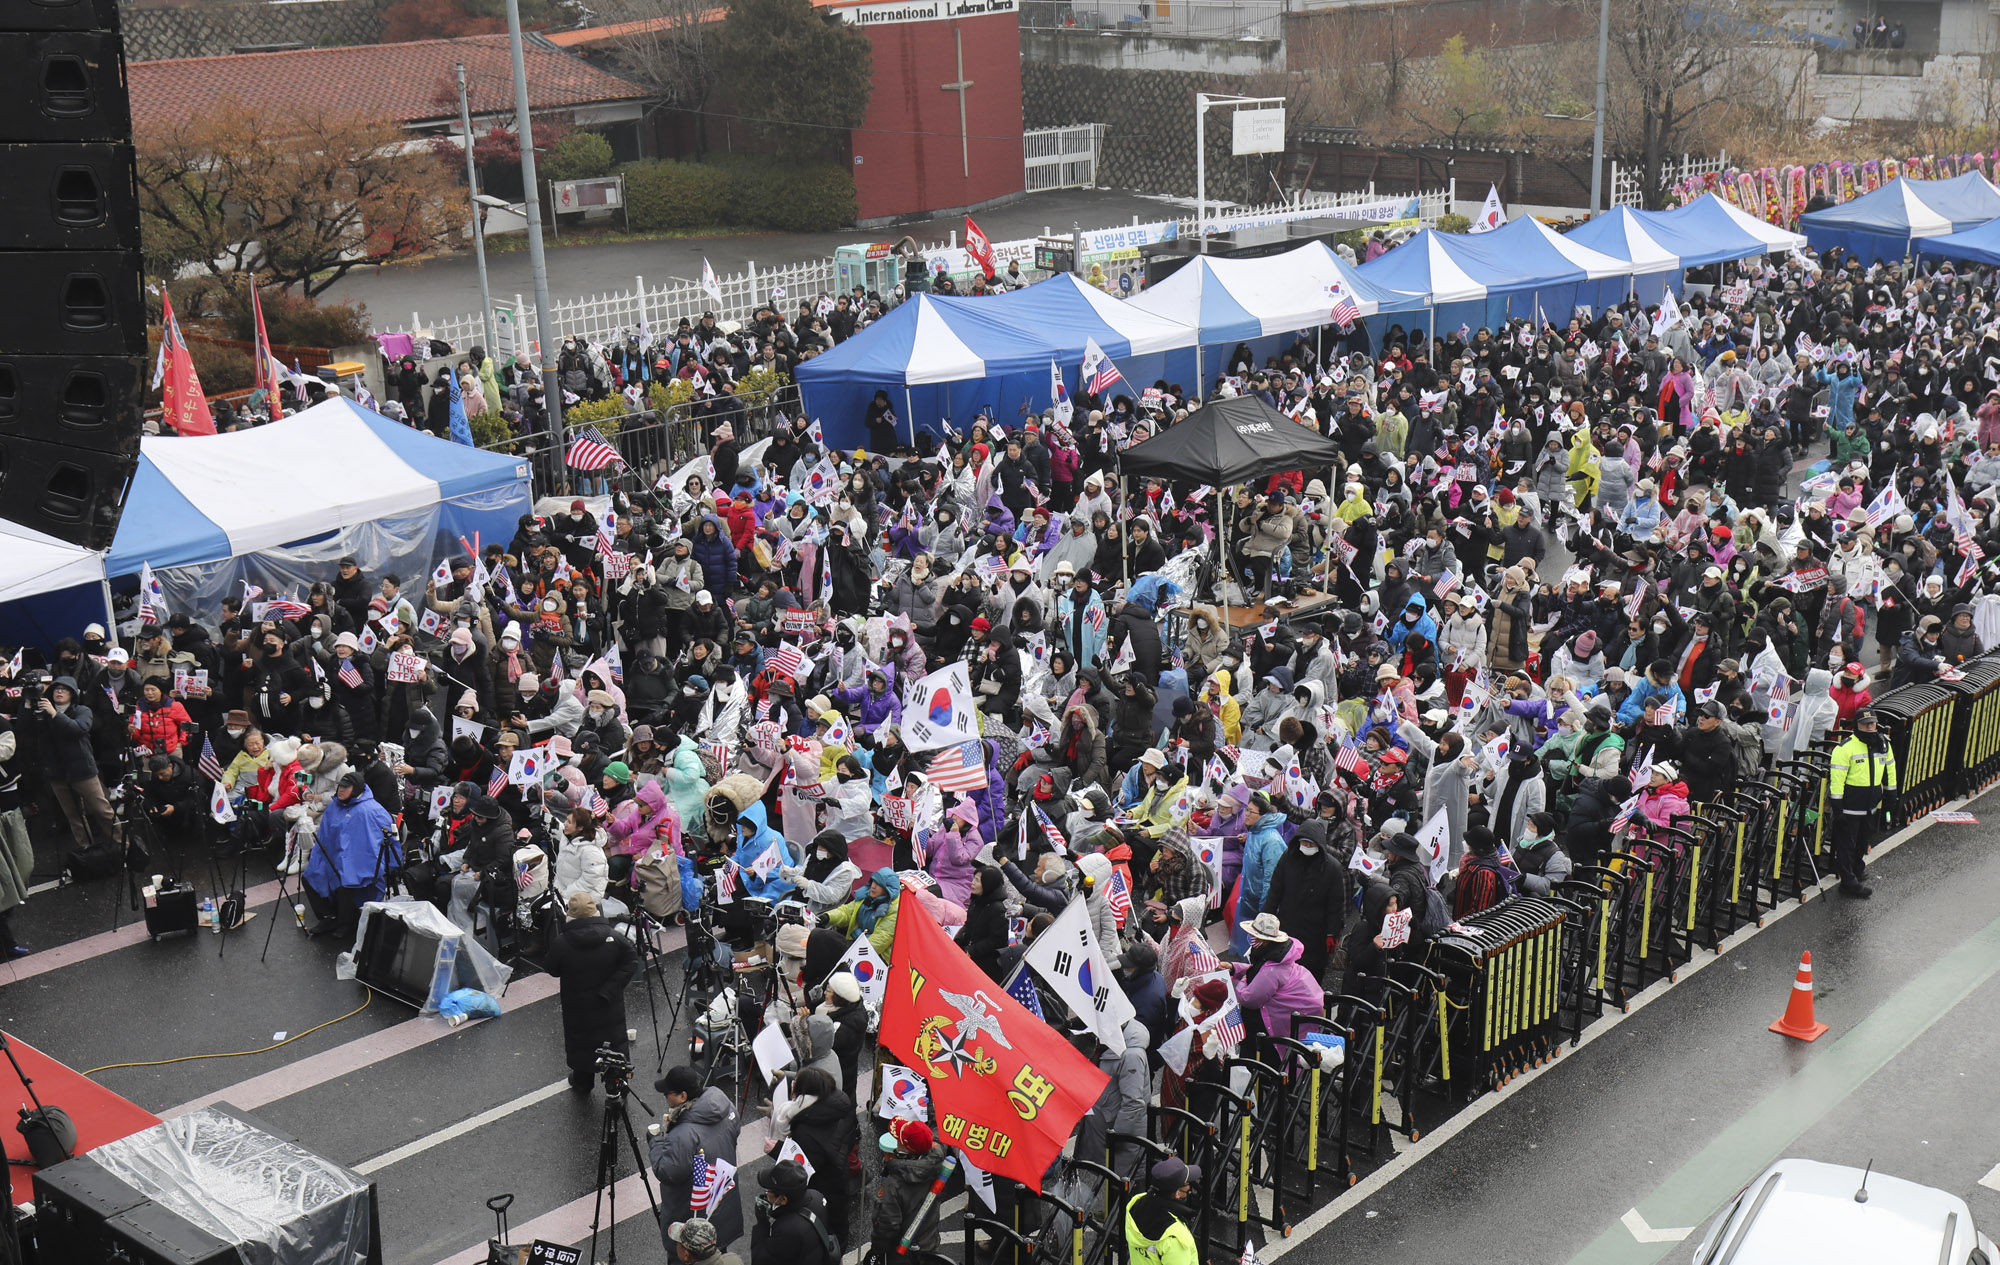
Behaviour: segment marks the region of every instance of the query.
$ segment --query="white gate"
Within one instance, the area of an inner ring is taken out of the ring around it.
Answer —
[[[1095,187],[1099,152],[1107,124],[1087,124],[1074,126],[1024,131],[1025,188],[1029,192]]]

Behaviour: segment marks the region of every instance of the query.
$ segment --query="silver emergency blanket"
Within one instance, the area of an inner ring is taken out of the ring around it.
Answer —
[[[85,1156],[157,1204],[209,1234],[236,1247],[246,1265],[364,1265],[372,1228],[368,1184],[354,1173],[213,1108],[203,1108],[95,1149]]]

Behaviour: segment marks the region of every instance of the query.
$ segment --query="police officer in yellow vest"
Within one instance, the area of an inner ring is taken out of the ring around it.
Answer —
[[[1152,1165],[1146,1190],[1127,1203],[1125,1230],[1130,1265],[1199,1265],[1200,1257],[1190,1224],[1195,1214],[1191,1201],[1202,1180],[1201,1169],[1171,1156]]]
[[[1832,818],[1834,858],[1842,895],[1860,898],[1872,896],[1872,888],[1864,883],[1864,856],[1877,812],[1894,812],[1898,790],[1897,768],[1887,737],[1879,731],[1877,715],[1872,708],[1863,708],[1855,714],[1855,732],[1832,751],[1828,810]]]

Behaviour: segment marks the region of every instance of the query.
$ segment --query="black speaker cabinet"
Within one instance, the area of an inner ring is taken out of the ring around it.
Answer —
[[[72,144],[0,143],[0,228],[4,228],[6,249],[33,251],[131,251],[139,248],[139,212],[133,147],[125,143],[88,142]]]
[[[126,492],[137,465],[137,454],[97,451],[22,437],[0,436],[0,517],[91,550],[111,548]]]
[[[142,268],[137,251],[22,251],[0,254],[0,263],[8,282],[5,302],[0,304],[0,353],[51,356],[143,355],[147,347]]]
[[[131,140],[129,97],[122,56],[122,36],[115,31],[0,32],[0,141],[63,142]]]
[[[6,0],[5,9],[0,11],[0,29],[23,31],[114,31],[119,29],[118,0]]]
[[[140,356],[11,356],[0,352],[0,437],[14,436],[103,451],[136,454],[139,448],[142,394],[147,362]]]

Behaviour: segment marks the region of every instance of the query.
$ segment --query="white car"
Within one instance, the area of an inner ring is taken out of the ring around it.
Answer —
[[[1967,1202],[1947,1192],[1860,1168],[1792,1158],[1778,1161],[1737,1194],[1692,1257],[1697,1265],[2000,1265],[1994,1243],[1975,1228]]]

